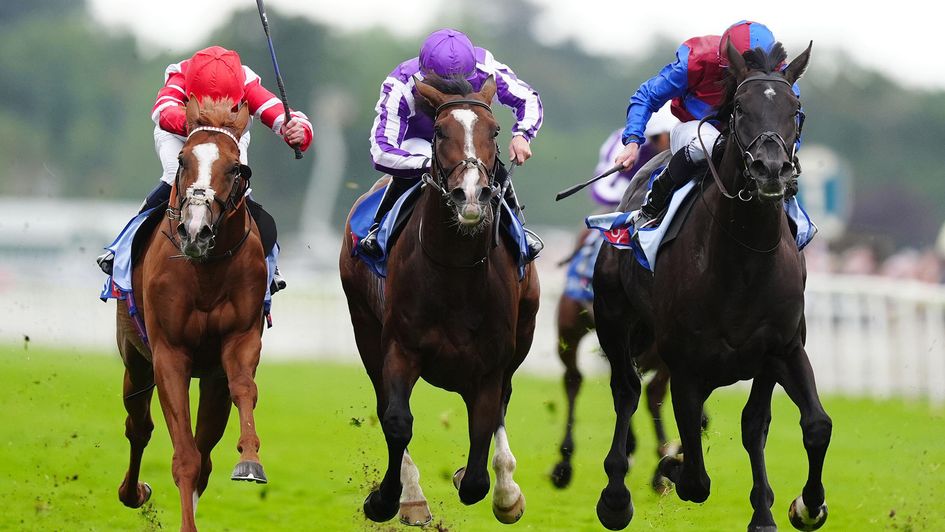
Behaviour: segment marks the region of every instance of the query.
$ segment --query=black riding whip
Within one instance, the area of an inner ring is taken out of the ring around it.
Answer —
[[[614,173],[623,169],[623,165],[617,164],[605,172],[592,178],[585,182],[571,187],[556,194],[555,202],[568,197],[597,181]]]
[[[273,66],[284,109],[285,119],[285,124],[291,119],[290,110],[288,103],[283,80],[279,68],[270,34],[269,26],[264,4],[263,0],[256,0],[259,14],[267,40]],[[292,146],[295,153],[295,158],[299,159],[303,158],[302,153],[298,146]]]

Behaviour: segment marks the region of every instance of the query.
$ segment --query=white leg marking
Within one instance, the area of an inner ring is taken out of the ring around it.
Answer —
[[[418,469],[406,451],[403,456],[401,470],[401,482],[403,486],[402,494],[400,499],[401,503],[426,500],[419,483],[420,474]]]
[[[496,476],[496,483],[493,500],[494,506],[504,509],[508,509],[515,505],[521,495],[521,489],[513,479],[513,474],[516,467],[516,461],[510,449],[505,427],[501,425],[494,435],[495,451],[492,465]]]
[[[194,517],[196,518],[197,509],[199,498],[199,496],[196,490],[195,490],[192,495],[193,501],[193,509]]]
[[[467,158],[477,158],[475,150],[473,133],[475,124],[479,118],[473,111],[466,109],[457,109],[450,112],[454,119],[464,126],[464,153]],[[477,193],[477,186],[480,176],[478,168],[470,168],[465,171],[463,184],[463,188],[466,193],[467,201],[475,201]]]

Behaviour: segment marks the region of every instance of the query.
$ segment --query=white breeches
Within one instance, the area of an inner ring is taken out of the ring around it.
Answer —
[[[701,134],[701,140],[709,154],[711,156],[716,141],[720,134],[716,127],[708,122],[704,123],[701,128],[701,133],[697,132],[700,122],[697,120],[679,123],[672,129],[670,137],[671,150],[673,154],[677,153],[681,148],[687,150],[689,160],[696,163],[706,160],[705,154],[700,143],[699,135]]]

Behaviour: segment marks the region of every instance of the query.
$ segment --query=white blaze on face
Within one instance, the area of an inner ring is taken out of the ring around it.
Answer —
[[[464,140],[464,151],[466,158],[477,159],[475,150],[473,133],[475,124],[479,117],[472,110],[464,109],[457,109],[450,112],[453,118],[463,126],[465,135]],[[479,172],[478,168],[469,168],[465,171],[463,183],[463,188],[466,193],[467,201],[471,202],[475,202],[478,194],[477,187],[479,179]]]
[[[209,196],[211,190],[212,166],[219,157],[219,147],[214,143],[205,143],[194,147],[192,152],[197,160],[197,178],[194,184],[195,188],[206,189]],[[210,225],[211,217],[210,207],[201,205],[197,207],[188,207],[188,215],[186,221],[188,234],[194,239],[204,225]],[[214,199],[210,196],[209,200]]]
[[[768,99],[773,101],[775,96],[776,96],[776,91],[770,86],[769,85],[763,93]]]

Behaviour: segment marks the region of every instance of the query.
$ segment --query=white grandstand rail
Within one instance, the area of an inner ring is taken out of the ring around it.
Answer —
[[[925,397],[934,403],[945,403],[945,287],[914,281],[865,276],[827,275],[811,275],[807,288],[808,350],[818,378],[820,388],[826,391],[857,395],[919,397]]]

